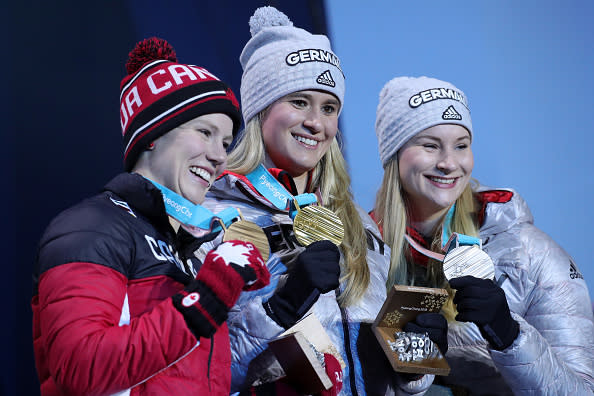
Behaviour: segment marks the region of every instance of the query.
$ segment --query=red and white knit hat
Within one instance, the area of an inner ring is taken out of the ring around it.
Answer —
[[[138,43],[130,53],[126,67],[128,74],[121,82],[120,91],[120,117],[122,132],[124,139],[124,169],[129,172],[136,162],[140,153],[159,137],[182,124],[202,115],[214,113],[222,113],[227,115],[233,120],[233,136],[237,133],[241,123],[241,115],[238,102],[232,90],[223,82],[204,68],[193,65],[178,63],[174,50],[167,41],[157,38],[149,38]]]

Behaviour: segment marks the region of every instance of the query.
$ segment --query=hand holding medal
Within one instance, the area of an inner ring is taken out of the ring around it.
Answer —
[[[222,220],[220,225],[223,227],[224,231],[223,241],[239,240],[246,242],[251,242],[259,251],[265,263],[268,260],[270,249],[267,237],[262,229],[256,224],[250,221],[245,220],[238,209],[240,220],[234,222],[227,228]]]
[[[482,250],[480,239],[454,233],[444,248],[447,252],[443,261],[444,273],[450,284],[457,291],[454,299],[458,312],[456,320],[464,322],[472,322],[477,325],[482,335],[494,349],[503,350],[513,343],[519,332],[519,325],[512,317],[506,299],[505,293],[500,287],[507,277],[504,273],[496,282],[494,276],[494,265],[487,253]]]
[[[443,244],[444,255],[425,249],[406,234],[405,238],[414,249],[430,258],[442,261],[444,274],[451,287],[457,290],[454,302],[457,306],[458,313],[455,320],[466,322],[474,322],[479,328],[483,336],[494,349],[502,350],[511,344],[518,334],[518,325],[512,317],[505,297],[505,293],[500,287],[508,276],[503,274],[495,281],[495,271],[493,262],[487,253],[482,250],[482,241],[478,238],[452,232],[449,240]],[[442,232],[443,239],[450,234],[448,228],[454,207],[449,210]]]

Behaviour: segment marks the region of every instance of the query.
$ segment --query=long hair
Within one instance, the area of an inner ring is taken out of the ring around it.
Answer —
[[[311,187],[311,191],[320,190],[322,200],[325,206],[334,211],[343,223],[345,234],[340,246],[344,256],[344,262],[341,274],[341,281],[346,283],[345,291],[339,296],[339,304],[344,307],[356,303],[366,291],[370,281],[370,272],[366,261],[367,245],[365,230],[352,198],[350,186],[350,179],[345,161],[335,136],[328,150],[313,170]],[[260,164],[264,162],[266,151],[263,140],[261,122],[267,110],[264,110],[248,122],[244,131],[228,157],[228,170],[240,174],[246,174],[252,171]]]
[[[244,175],[249,173],[256,169],[259,164],[263,163],[265,158],[265,148],[261,132],[261,119],[263,111],[252,118],[247,124],[242,134],[241,134],[232,150],[228,155],[227,170],[235,173]]]
[[[442,263],[436,260],[430,259],[425,272],[413,262],[405,240],[406,228],[409,216],[406,203],[407,197],[400,183],[398,161],[396,156],[385,167],[382,183],[377,193],[374,214],[376,220],[382,229],[384,242],[391,248],[390,268],[386,285],[388,290],[395,284],[413,285],[418,284],[429,287],[445,288],[452,298],[454,293],[447,283],[442,271]],[[451,231],[473,236],[479,236],[479,227],[476,219],[477,203],[470,182],[456,201],[456,205],[452,219]],[[445,218],[445,214],[442,219],[436,226],[432,233],[431,250],[441,253],[441,232]],[[452,320],[456,314],[451,297],[442,310],[448,320]]]

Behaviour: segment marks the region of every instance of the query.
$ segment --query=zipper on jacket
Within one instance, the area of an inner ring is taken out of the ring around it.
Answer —
[[[346,311],[343,307],[340,307],[344,337],[345,348],[345,352],[347,359],[349,367],[349,379],[351,390],[351,394],[354,396],[358,396],[358,392],[356,386],[355,376],[356,376],[351,348],[350,339],[350,334],[348,324],[348,317]],[[335,291],[337,300],[338,302],[338,293],[339,292]]]
[[[211,342],[208,360],[207,369],[207,376],[209,391],[212,392],[211,386],[210,375],[211,360],[212,358],[214,346],[214,338],[215,340],[214,334],[211,338]]]

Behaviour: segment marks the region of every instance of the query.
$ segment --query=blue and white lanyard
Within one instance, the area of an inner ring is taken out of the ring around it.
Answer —
[[[293,219],[299,211],[296,206],[303,207],[317,202],[316,194],[310,193],[301,194],[294,196],[273,176],[268,171],[262,164],[261,164],[253,171],[245,176],[252,184],[257,191],[275,206],[278,210],[289,210],[289,216]]]
[[[221,221],[227,226],[231,224],[234,219],[240,217],[238,210],[232,207],[226,208],[219,213],[215,214],[201,205],[193,203],[166,187],[152,180],[146,178],[161,191],[163,198],[167,214],[183,224],[192,226],[212,232],[216,232],[221,231],[222,227],[219,221]]]

